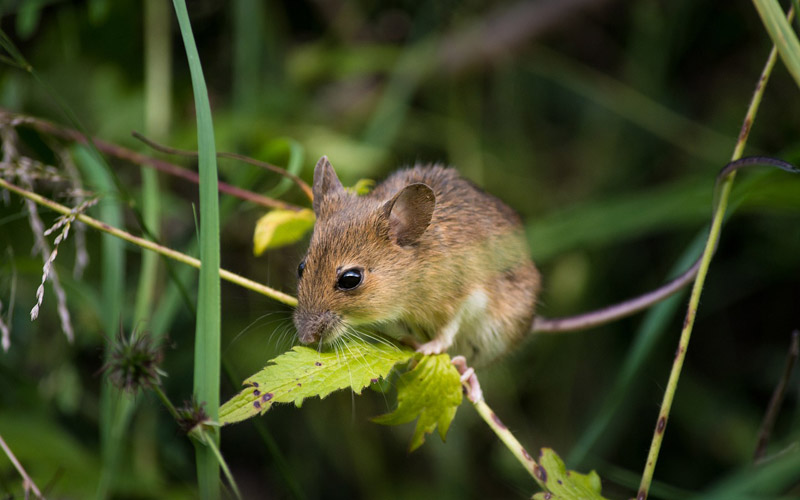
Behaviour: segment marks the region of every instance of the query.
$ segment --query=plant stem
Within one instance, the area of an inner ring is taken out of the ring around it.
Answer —
[[[145,155],[100,139],[90,137],[79,131],[61,126],[48,121],[24,115],[20,115],[0,109],[0,122],[8,123],[14,126],[27,125],[40,132],[87,145],[93,145],[98,151],[127,161],[142,166],[151,167],[168,174],[195,183],[199,183],[199,175],[193,171],[165,161]],[[219,182],[218,191],[265,207],[299,211],[301,207],[255,193],[223,182]]]
[[[29,488],[39,499],[43,498],[41,493],[38,487],[26,472],[11,450],[3,439],[0,434],[0,446],[19,473],[23,480],[23,487],[26,493],[25,497],[27,498],[27,492]]]
[[[259,167],[282,176],[287,179],[295,183],[304,193],[308,197],[309,201],[313,201],[313,195],[311,187],[304,181],[297,176],[287,170],[263,161],[257,160],[237,153],[223,152],[216,153],[217,158],[223,158],[237,160],[255,166]],[[135,131],[131,135],[141,141],[151,148],[166,154],[197,158],[198,154],[196,151],[184,150],[163,145]]]
[[[547,487],[540,477],[539,466],[537,463],[511,432],[502,422],[486,403],[482,398],[472,402],[477,412],[486,423],[495,433],[533,478],[542,488]]]
[[[774,390],[766,412],[762,421],[758,435],[757,444],[754,453],[754,460],[757,462],[763,458],[766,452],[767,444],[784,399],[785,393],[792,374],[794,365],[800,355],[800,330],[793,330],[791,337],[790,347],[786,359],[782,376],[779,381]]]
[[[226,462],[221,454],[213,436],[208,433],[204,428],[201,432],[203,443],[207,445],[215,456],[237,499],[241,500],[242,497],[234,478]]]
[[[125,231],[109,225],[84,214],[77,214],[76,219],[95,229],[105,232],[136,245],[142,248],[156,252],[166,257],[199,269],[201,264],[200,260],[143,238],[135,236]],[[297,305],[297,298],[221,268],[219,272],[220,278],[266,296],[293,307]],[[62,214],[67,215],[71,213],[71,209],[36,193],[10,183],[0,177],[0,187],[4,188],[32,201]]]
[[[194,38],[185,0],[172,0],[179,25],[190,71],[196,116],[198,152],[200,228],[199,239],[201,262],[199,278],[194,357],[194,395],[197,400],[205,403],[208,416],[213,421],[218,420],[220,381],[221,292],[220,281],[220,243],[218,179],[215,138],[209,99],[202,66]],[[199,495],[203,500],[214,500],[220,498],[219,461],[209,448],[195,445]],[[205,439],[209,445],[219,443],[220,435],[218,429],[207,429]]]
[[[637,500],[646,500],[649,491],[672,404],[691,336],[701,293],[720,231],[736,172],[734,171],[723,179],[718,204],[715,208],[711,226],[700,265],[692,290],[677,350],[665,392],[637,496]],[[773,47],[757,84],[741,128],[732,157],[732,161],[738,160],[742,156],[750,130],[761,101],[765,87],[776,61],[777,50]]]
[[[159,385],[153,385],[152,389],[156,394],[161,402],[167,409],[170,414],[177,423],[181,421],[180,415],[178,414],[177,410],[171,402],[167,397]]]

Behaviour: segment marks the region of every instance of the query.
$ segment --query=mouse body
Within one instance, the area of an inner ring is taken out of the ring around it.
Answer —
[[[345,190],[326,156],[314,167],[313,206],[317,219],[307,253],[298,267],[298,304],[293,317],[301,343],[331,343],[346,335],[379,332],[410,342],[426,355],[446,352],[464,356],[472,366],[484,366],[516,346],[531,329],[541,278],[529,255],[529,251],[519,216],[503,202],[460,177],[455,169],[435,165],[419,166],[397,171],[368,194],[360,196]]]

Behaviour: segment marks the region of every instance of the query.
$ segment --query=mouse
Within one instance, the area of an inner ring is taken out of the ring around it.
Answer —
[[[455,169],[436,164],[414,166],[396,171],[367,194],[358,195],[344,188],[328,158],[324,156],[315,165],[312,188],[316,221],[307,251],[298,266],[297,306],[293,317],[300,343],[329,345],[349,335],[385,334],[414,346],[420,353],[464,356],[474,368],[487,365],[516,347],[531,329],[541,282],[540,274],[531,258],[520,216],[506,204],[462,177]]]
[[[529,333],[559,333],[590,329],[635,314],[669,297],[693,282],[704,260],[701,254],[688,269],[654,290],[597,310],[566,317],[548,318],[535,313],[541,285],[540,274],[529,255],[528,245],[519,215],[505,203],[460,176],[456,170],[435,164],[418,165],[394,173],[367,195],[359,196],[344,188],[327,158],[323,156],[314,167],[313,206],[317,219],[307,253],[298,266],[298,304],[293,315],[300,342],[330,344],[347,335],[370,335],[377,330],[412,345],[425,354],[451,353],[463,379],[469,379],[477,399],[481,394],[472,368],[486,366],[518,346]],[[797,174],[800,169],[784,161],[770,157],[752,156],[731,161],[720,170],[715,181],[715,194],[721,181],[733,172],[746,167],[769,166]]]

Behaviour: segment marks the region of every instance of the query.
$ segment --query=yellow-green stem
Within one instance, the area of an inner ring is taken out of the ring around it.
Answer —
[[[203,443],[209,447],[216,458],[233,491],[234,494],[237,499],[241,500],[242,497],[234,478],[226,462],[221,454],[214,438],[202,429],[201,434]]]
[[[196,268],[200,269],[200,260],[182,253],[163,246],[143,238],[135,236],[123,230],[111,226],[84,214],[77,214],[76,219],[95,229],[102,231],[145,249],[153,251],[161,255]],[[225,280],[266,296],[293,307],[297,305],[297,298],[266,286],[221,268],[220,277]],[[73,212],[70,208],[53,201],[38,194],[10,183],[0,177],[0,187],[4,188],[59,213],[67,215]]]
[[[522,445],[485,402],[483,399],[473,402],[473,405],[481,417],[486,423],[495,433],[533,478],[542,488],[546,487],[544,481],[540,478],[539,465]]]
[[[718,238],[735,176],[735,171],[723,179],[718,205],[715,207],[713,219],[703,254],[700,268],[695,279],[677,350],[659,414],[636,500],[646,500],[649,491],[672,404],[691,336],[701,293]],[[738,160],[742,156],[750,130],[761,101],[765,87],[776,61],[777,50],[773,47],[757,84],[742,126],[731,160]]]

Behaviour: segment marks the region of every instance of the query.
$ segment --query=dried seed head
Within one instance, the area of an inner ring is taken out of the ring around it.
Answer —
[[[163,357],[160,344],[154,342],[150,335],[145,332],[138,334],[134,331],[128,337],[120,328],[120,332],[115,340],[111,342],[109,346],[110,352],[106,363],[101,370],[107,373],[109,379],[116,387],[134,393],[141,389],[160,385],[160,378],[164,374],[159,367]]]
[[[205,402],[200,403],[194,399],[186,401],[182,407],[178,408],[179,419],[178,424],[185,433],[190,434],[196,432],[204,426],[211,425],[211,421],[204,409]]]

